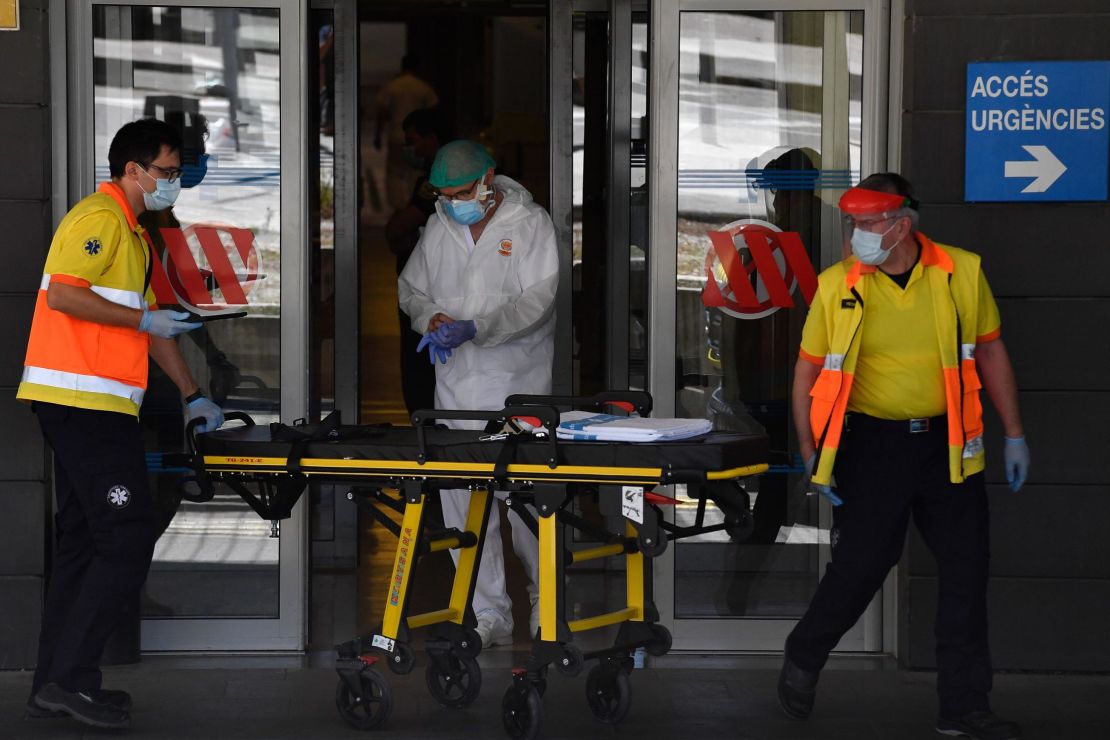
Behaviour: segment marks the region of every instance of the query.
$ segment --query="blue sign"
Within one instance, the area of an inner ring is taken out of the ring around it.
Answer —
[[[965,171],[965,201],[1099,201],[1107,199],[1110,144],[1110,61],[1088,62],[968,63]]]

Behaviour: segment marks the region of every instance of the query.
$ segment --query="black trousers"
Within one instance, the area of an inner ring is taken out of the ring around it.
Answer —
[[[801,669],[819,671],[842,636],[854,625],[880,587],[889,569],[899,561],[911,515],[937,562],[939,592],[935,626],[940,714],[951,719],[971,711],[987,709],[993,674],[988,644],[986,599],[989,559],[989,510],[981,472],[956,485],[949,480],[945,417],[933,418],[929,432],[909,433],[909,422],[888,422],[850,413],[837,456],[834,475],[843,505],[833,509],[832,558],[806,613],[787,639],[786,654]]]
[[[416,348],[423,336],[412,330],[410,318],[398,306],[398,316],[400,331],[400,358],[402,391],[405,404],[410,415],[418,410],[435,408],[434,396],[436,380],[434,366],[430,364],[427,351],[417,353]]]
[[[101,686],[100,657],[125,605],[135,598],[145,579],[151,562],[156,536],[141,430],[136,418],[126,414],[89,410],[36,402],[33,406],[45,438],[54,453],[56,486],[55,547],[43,611],[37,667],[33,681],[32,694],[51,681],[70,691],[97,691]]]

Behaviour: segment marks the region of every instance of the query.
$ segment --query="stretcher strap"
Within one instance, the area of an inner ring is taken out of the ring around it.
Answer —
[[[302,419],[299,425],[296,421],[292,427],[281,423],[270,423],[271,439],[276,442],[292,442],[287,458],[287,471],[296,475],[301,472],[301,460],[308,446],[312,442],[338,438],[340,423],[340,413],[337,408],[310,431],[304,431],[304,423]]]
[[[270,423],[271,440],[277,442],[290,442],[291,447],[287,457],[287,470],[292,473],[299,473],[301,469],[301,461],[310,443],[323,442],[337,442],[353,439],[367,439],[382,435],[393,426],[387,423],[381,424],[344,427],[341,422],[341,412],[336,408],[318,424],[310,428],[301,420],[296,421],[292,426],[280,423]]]
[[[506,488],[508,479],[508,466],[515,461],[517,449],[521,440],[532,435],[522,434],[511,434],[503,441],[502,446],[495,461],[493,473],[493,477],[495,484],[498,488]]]

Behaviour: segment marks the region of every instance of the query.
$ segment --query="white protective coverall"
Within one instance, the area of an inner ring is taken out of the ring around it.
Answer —
[[[411,319],[413,330],[424,335],[435,313],[476,321],[476,337],[454,349],[446,364],[436,364],[436,407],[442,409],[500,410],[507,396],[515,393],[548,394],[551,390],[555,319],[554,309],[558,280],[558,256],[553,224],[546,210],[534,203],[530,193],[509,177],[496,176],[493,184],[504,196],[471,251],[466,230],[470,228],[454,221],[439,202],[398,281],[400,306]],[[476,617],[490,611],[512,626],[511,601],[506,593],[504,560],[497,509],[490,516],[473,602]],[[524,564],[533,598],[537,592],[538,566],[538,541],[513,511],[509,512],[514,550]],[[463,530],[470,496],[466,490],[450,490],[441,493],[445,525]],[[445,421],[451,428],[482,429],[486,422]],[[458,552],[451,550],[457,564]]]

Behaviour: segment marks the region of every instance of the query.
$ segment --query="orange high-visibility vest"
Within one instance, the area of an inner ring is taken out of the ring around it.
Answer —
[[[131,328],[105,325],[76,318],[51,308],[47,300],[48,287],[53,282],[88,288],[110,302],[138,309],[148,306],[148,276],[152,265],[150,252],[125,196],[118,186],[105,182],[98,192],[83,199],[68,213],[59,226],[51,246],[51,254],[73,235],[84,238],[85,234],[71,234],[73,226],[82,218],[107,212],[120,221],[120,235],[114,258],[102,276],[95,282],[71,275],[45,273],[41,280],[26,354],[24,371],[17,395],[19,399],[137,415],[147,386],[149,335]]]
[[[920,259],[931,293],[945,387],[950,473],[952,483],[961,483],[969,476],[983,470],[985,462],[982,409],[979,393],[981,386],[974,359],[979,304],[978,293],[980,262],[978,255],[950,246],[936,244],[918,232],[921,245]],[[869,286],[876,268],[850,257],[820,274],[818,297],[822,302],[830,327],[829,350],[820,373],[811,391],[810,423],[818,454],[812,481],[828,485],[832,475],[864,329],[863,321]]]

